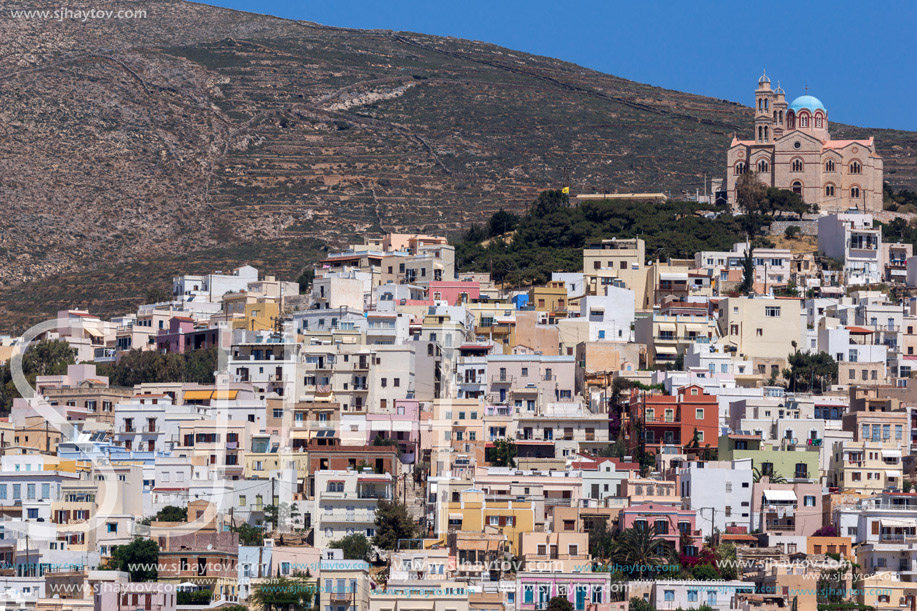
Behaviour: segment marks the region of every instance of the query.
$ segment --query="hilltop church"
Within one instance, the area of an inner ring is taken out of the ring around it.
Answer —
[[[882,210],[883,184],[883,160],[876,151],[873,137],[863,140],[832,140],[828,130],[828,112],[820,100],[808,94],[798,97],[788,105],[782,88],[771,89],[770,79],[762,74],[755,93],[754,140],[740,140],[734,137],[728,150],[727,187],[729,203],[736,209],[736,183],[739,176],[751,170],[766,185],[797,192],[808,203],[818,205],[821,211],[845,211],[852,208],[873,212]]]

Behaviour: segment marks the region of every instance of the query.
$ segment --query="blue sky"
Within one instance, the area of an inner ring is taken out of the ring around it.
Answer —
[[[917,113],[912,110],[917,93],[917,66],[913,54],[914,29],[917,24],[917,2],[891,1],[817,1],[773,2],[677,0],[634,0],[627,2],[592,0],[471,0],[452,2],[441,0],[214,0],[209,4],[344,27],[392,29],[481,40],[517,50],[554,57],[640,82],[751,104],[756,80],[764,68],[775,83],[779,79],[790,100],[804,93],[805,86],[827,106],[830,120],[864,126],[917,130]]]

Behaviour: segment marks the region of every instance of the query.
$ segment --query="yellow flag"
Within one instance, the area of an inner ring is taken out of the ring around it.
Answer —
[[[562,189],[562,193],[567,194],[569,194],[570,189],[568,188],[570,187],[565,187]]]

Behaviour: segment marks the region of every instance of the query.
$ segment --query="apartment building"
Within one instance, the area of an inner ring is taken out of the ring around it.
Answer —
[[[314,505],[312,512],[315,547],[320,548],[328,547],[330,543],[356,533],[364,534],[370,540],[375,534],[376,508],[380,500],[391,500],[393,486],[391,473],[376,474],[369,471],[350,471],[328,470],[315,472]]]

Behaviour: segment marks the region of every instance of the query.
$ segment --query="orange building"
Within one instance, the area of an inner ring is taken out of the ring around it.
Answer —
[[[712,449],[717,448],[718,430],[718,404],[716,396],[706,394],[700,386],[693,385],[680,388],[677,395],[649,394],[642,391],[634,391],[631,397],[629,412],[625,416],[626,439],[630,448],[637,448],[641,442],[638,433],[641,426],[643,427],[645,446],[648,451],[656,452],[664,445],[686,446],[692,442],[696,431],[699,448],[703,449],[708,446]]]

